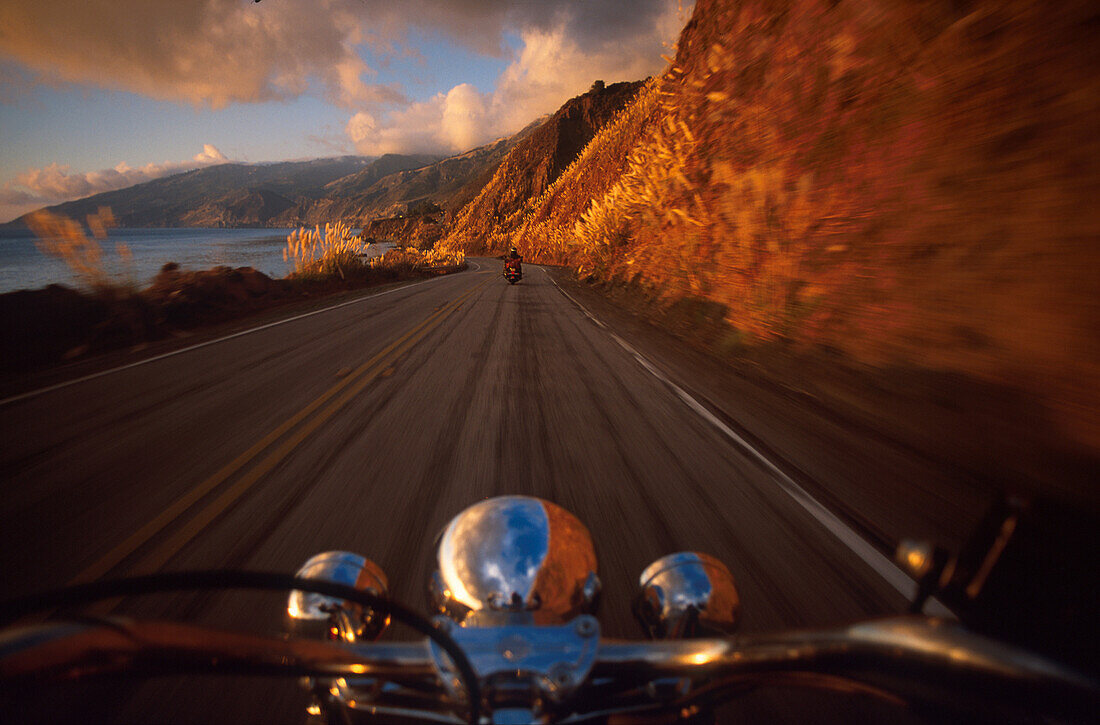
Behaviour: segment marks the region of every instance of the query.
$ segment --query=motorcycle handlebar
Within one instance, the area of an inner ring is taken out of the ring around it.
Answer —
[[[883,698],[957,709],[963,707],[980,708],[991,703],[1001,706],[1029,708],[1046,714],[1086,720],[1100,709],[1100,687],[1094,680],[1041,656],[976,635],[953,621],[910,616],[862,622],[845,628],[738,637],[730,639],[662,641],[650,643],[611,643],[601,646],[593,676],[690,677],[701,675],[718,680],[726,689],[742,684],[795,684],[799,686],[846,691],[857,689]]]
[[[970,633],[956,623],[920,617],[900,617],[860,623],[844,628],[730,638],[644,642],[601,640],[591,678],[608,678],[623,686],[640,685],[662,678],[684,678],[709,684],[684,696],[685,704],[707,697],[724,700],[722,695],[747,685],[788,684],[821,689],[858,690],[897,701],[952,707],[1019,706],[1054,716],[1085,720],[1100,709],[1100,688],[1089,678],[1044,658]],[[240,634],[184,624],[112,621],[82,623],[62,622],[25,628],[0,636],[0,678],[8,687],[50,676],[58,678],[124,672],[151,674],[203,671],[323,677],[371,677],[400,682],[437,680],[437,675],[428,641],[404,643],[336,643]]]

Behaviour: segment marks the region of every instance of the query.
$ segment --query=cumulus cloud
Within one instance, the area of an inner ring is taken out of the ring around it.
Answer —
[[[366,82],[373,72],[354,50],[360,40],[361,10],[353,0],[286,0],[256,5],[235,0],[199,0],[183,2],[132,0],[7,0],[0,7],[0,52],[51,79],[136,92],[160,100],[177,100],[218,108],[234,102],[254,102],[289,98],[302,94],[316,81],[330,101],[349,106],[365,103],[395,103],[403,101],[402,93],[391,87]]]
[[[578,12],[548,11],[545,3],[540,5],[549,24],[532,22],[520,32],[521,48],[491,91],[483,93],[466,83],[431,98],[382,115],[362,111],[351,118],[346,130],[358,152],[366,154],[421,151],[460,152],[514,132],[540,116],[555,110],[566,100],[584,91],[597,79],[609,82],[640,79],[659,72],[666,62],[660,56],[675,39],[691,9],[677,2],[631,3],[577,3]],[[630,18],[601,29],[594,16],[614,18],[617,13]]]
[[[224,163],[230,161],[221,151],[211,144],[204,144],[202,151],[193,158],[193,161],[201,165]]]
[[[230,104],[288,99],[311,92],[354,112],[345,132],[361,153],[371,153],[378,149],[460,151],[517,129],[587,88],[593,80],[634,80],[661,70],[663,44],[673,41],[691,8],[681,0],[545,0],[517,3],[507,0],[325,0],[191,0],[185,3],[136,0],[5,0],[0,5],[0,54],[50,81],[87,84],[218,109]],[[381,58],[408,50],[408,34],[411,28],[425,30],[480,53],[509,59],[510,64],[494,88],[476,89],[463,83],[426,101],[411,102],[398,86],[373,82],[377,74],[364,59],[364,49]],[[513,47],[516,36],[523,43],[517,52]]]
[[[424,102],[413,103],[401,110],[387,115],[384,122],[365,110],[357,113],[349,120],[345,130],[358,152],[367,155],[420,152],[431,153],[446,153],[467,150],[484,142],[495,131],[496,119],[490,117],[491,95],[481,93],[470,84],[461,84]]]
[[[188,161],[147,164],[138,168],[130,167],[124,160],[113,168],[89,172],[73,172],[69,166],[53,163],[43,168],[29,169],[17,175],[14,181],[9,181],[0,192],[0,207],[21,208],[13,216],[40,207],[127,187],[172,174],[227,162],[228,158],[212,144],[205,144],[202,151]]]

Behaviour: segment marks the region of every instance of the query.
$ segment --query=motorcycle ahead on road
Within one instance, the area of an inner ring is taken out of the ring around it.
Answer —
[[[509,284],[515,284],[522,279],[521,259],[505,259],[503,267],[503,275]]]
[[[326,722],[542,723],[699,721],[717,705],[762,685],[830,690],[885,699],[942,722],[945,717],[1002,722],[1036,714],[1061,722],[1089,721],[1100,711],[1100,689],[1090,676],[1028,650],[975,633],[957,621],[910,615],[862,622],[836,629],[731,637],[740,617],[740,598],[728,567],[701,552],[682,552],[662,557],[643,570],[634,610],[650,641],[606,641],[593,614],[600,594],[596,556],[588,529],[568,511],[539,498],[508,496],[481,501],[456,516],[441,534],[429,590],[436,616],[430,621],[388,598],[388,579],[376,564],[354,553],[331,551],[311,557],[295,575],[225,571],[172,573],[81,585],[0,604],[5,622],[35,609],[72,606],[98,599],[156,592],[244,588],[290,591],[286,611],[293,638],[272,638],[174,623],[84,619],[11,628],[0,634],[0,695],[27,700],[46,682],[204,672],[302,677],[311,691],[310,719]],[[912,573],[946,582],[966,571],[991,581],[989,570],[917,545],[905,545],[901,558]],[[421,642],[377,642],[392,617],[427,637]],[[1003,540],[989,550],[1008,551]]]

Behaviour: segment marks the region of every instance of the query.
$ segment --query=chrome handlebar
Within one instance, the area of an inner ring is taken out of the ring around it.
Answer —
[[[1085,722],[1100,710],[1100,688],[1095,681],[1043,657],[970,633],[957,623],[915,616],[861,622],[844,628],[730,638],[636,642],[597,639],[585,652],[573,651],[555,627],[513,626],[457,630],[457,639],[477,671],[488,707],[498,706],[491,653],[515,665],[512,673],[545,670],[548,662],[576,655],[583,678],[551,681],[545,707],[562,721],[580,721],[598,712],[658,712],[727,700],[748,686],[772,684],[869,693],[902,704],[959,710],[999,705]],[[315,692],[327,693],[330,707],[367,707],[376,714],[431,714],[431,720],[462,722],[463,694],[447,668],[448,659],[427,640],[407,643],[341,643],[247,635],[173,623],[112,621],[99,623],[54,623],[10,631],[0,637],[0,681],[7,687],[94,674],[140,672],[144,675],[193,671],[294,675],[315,678]],[[527,667],[526,663],[540,656],[542,665]],[[550,670],[552,678],[565,672]],[[381,681],[392,686],[383,692]]]
[[[0,633],[0,695],[44,680],[100,673],[239,672],[309,677],[315,710],[442,722],[482,722],[480,712],[519,711],[540,722],[576,722],[616,714],[660,714],[716,704],[752,686],[769,684],[867,693],[899,703],[990,719],[1001,707],[1089,722],[1100,709],[1100,686],[1091,678],[1035,653],[973,633],[956,622],[914,615],[859,623],[843,628],[707,639],[695,637],[733,633],[741,606],[731,572],[720,561],[699,552],[680,552],[660,558],[643,571],[634,612],[654,642],[601,640],[594,611],[599,591],[595,554],[588,531],[572,514],[545,500],[512,496],[481,501],[455,517],[442,533],[432,585],[433,621],[388,598],[388,581],[378,566],[360,555],[332,550],[313,557],[293,577],[270,572],[172,572],[83,584],[0,603],[0,621],[11,621],[32,611],[80,605],[101,598],[186,590],[249,589],[290,591],[286,612],[293,628],[338,640],[280,639],[209,630],[187,625],[109,620],[53,624]],[[392,617],[429,639],[418,643],[374,643]]]

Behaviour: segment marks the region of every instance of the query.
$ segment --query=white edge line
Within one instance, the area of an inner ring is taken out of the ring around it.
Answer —
[[[113,368],[66,381],[6,398],[0,401],[0,407],[94,379],[150,363],[173,356],[291,322],[336,309],[443,279],[450,275],[445,275],[350,300],[325,308],[283,319],[214,339]]]
[[[610,336],[652,375],[665,384],[691,409],[757,460],[776,480],[782,489],[796,502],[907,600],[911,601],[917,593],[917,584],[888,558],[814,498],[780,469],[698,401],[672,381],[654,365],[618,335],[609,332]],[[930,598],[923,609],[929,616],[954,617],[953,613],[936,598]],[[555,287],[590,319],[602,328],[607,327],[551,278]]]

